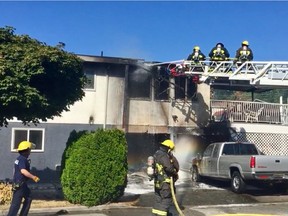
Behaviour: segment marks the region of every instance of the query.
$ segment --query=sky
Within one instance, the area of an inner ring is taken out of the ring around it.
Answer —
[[[235,57],[236,50],[240,47],[242,40],[248,40],[254,55],[254,61],[288,61],[288,2],[282,1],[0,1],[0,27],[10,26],[15,28],[15,34],[21,35],[26,34],[33,38],[52,46],[56,46],[60,42],[66,43],[65,50],[76,54],[100,56],[103,51],[103,56],[142,59],[146,61],[159,61],[164,62],[185,59],[196,45],[200,47],[202,52],[207,55],[216,43],[222,42],[228,50],[231,57]]]

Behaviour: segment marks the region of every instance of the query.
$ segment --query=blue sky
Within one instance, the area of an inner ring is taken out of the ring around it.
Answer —
[[[0,17],[0,27],[9,26],[16,28],[15,34],[27,34],[36,39],[53,46],[61,41],[66,44],[65,50],[77,54],[100,55],[102,50],[104,56],[138,58],[148,61],[169,61],[185,59],[192,50],[193,46],[199,45],[206,56],[212,47],[218,42],[223,42],[233,58],[237,49],[243,40],[248,40],[253,51],[255,61],[288,61],[288,2],[280,1],[148,1],[88,1],[84,2],[76,1],[29,1],[0,1],[1,12]]]

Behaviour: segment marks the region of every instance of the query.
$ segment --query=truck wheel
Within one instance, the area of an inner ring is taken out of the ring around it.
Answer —
[[[194,166],[191,171],[191,176],[192,182],[200,182],[201,178],[199,174],[198,168],[195,166]]]
[[[239,194],[245,191],[245,189],[246,185],[239,172],[238,171],[234,171],[236,172],[233,172],[231,182],[231,187],[232,191]]]

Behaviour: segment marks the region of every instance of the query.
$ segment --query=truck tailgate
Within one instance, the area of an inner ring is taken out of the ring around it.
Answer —
[[[286,156],[277,156],[261,155],[257,155],[253,157],[257,158],[256,159],[255,162],[255,166],[254,170],[256,173],[259,172],[266,172],[271,173],[280,172],[284,172],[288,173],[288,157]]]

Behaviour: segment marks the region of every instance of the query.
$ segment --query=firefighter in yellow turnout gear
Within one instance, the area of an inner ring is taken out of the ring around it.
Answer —
[[[220,43],[217,43],[215,47],[212,48],[209,54],[210,60],[213,61],[228,61],[228,60],[230,56],[229,52],[228,51],[225,47],[224,44],[219,42]]]
[[[175,147],[174,142],[170,140],[166,140],[161,143],[160,148],[154,155],[154,163],[155,169],[154,180],[155,198],[154,205],[152,209],[152,214],[155,215],[165,216],[167,215],[172,216],[179,215],[175,206],[173,202],[172,194],[170,186],[171,182],[171,176],[173,179],[173,184],[177,181],[178,177],[179,165],[178,160],[173,156],[172,152]],[[175,192],[175,185],[173,185],[174,189]]]
[[[236,51],[236,54],[234,63],[238,62],[236,61],[243,63],[247,61],[252,61],[254,57],[251,48],[249,48],[249,42],[247,41],[243,41],[240,48]]]

